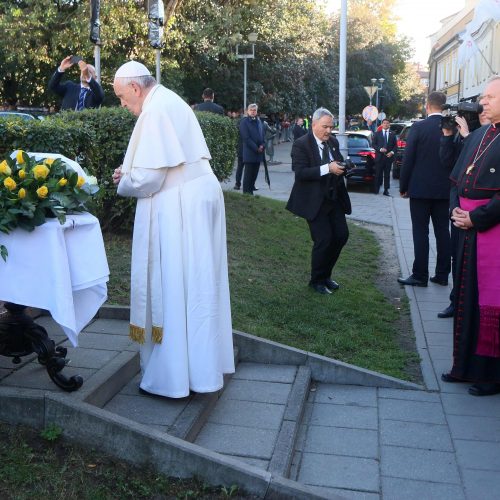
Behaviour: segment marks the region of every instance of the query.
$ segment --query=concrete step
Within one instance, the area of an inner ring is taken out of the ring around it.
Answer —
[[[288,477],[295,448],[295,443],[308,394],[311,378],[311,369],[305,366],[240,363],[231,381],[194,442],[199,445],[222,454],[231,456],[280,476]]]

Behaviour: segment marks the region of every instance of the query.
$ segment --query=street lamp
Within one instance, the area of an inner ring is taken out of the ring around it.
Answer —
[[[376,86],[376,107],[378,111],[379,105],[379,90],[382,90],[383,84],[385,80],[384,78],[379,78],[378,80],[375,78],[371,78],[372,86]],[[376,125],[378,126],[378,117],[377,115]]]
[[[257,34],[252,32],[253,33],[249,33],[247,38],[251,45],[251,53],[239,54],[239,42],[236,46],[236,59],[243,59],[244,65],[244,73],[243,80],[244,84],[243,97],[243,106],[244,112],[246,112],[247,106],[247,60],[255,58],[255,44],[257,40],[258,36]]]

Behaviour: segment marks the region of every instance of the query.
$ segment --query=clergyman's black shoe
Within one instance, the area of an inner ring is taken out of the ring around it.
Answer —
[[[458,383],[463,382],[463,381],[456,378],[449,373],[442,373],[441,378],[442,381],[449,383]]]
[[[436,276],[433,276],[429,278],[431,282],[442,286],[447,286],[448,284],[448,280],[446,279],[441,279]]]
[[[398,280],[397,280],[400,284],[414,286],[423,287],[427,287],[428,285],[426,281],[416,280],[412,275],[407,278],[398,278]]]
[[[492,383],[478,383],[469,387],[468,391],[470,395],[477,396],[485,396],[494,395],[500,393],[500,384]]]
[[[437,314],[437,317],[440,318],[450,318],[454,316],[454,307],[453,303],[449,303],[451,304],[445,309]]]
[[[241,185],[237,183],[236,183],[233,188],[235,190],[239,190],[241,189]]]
[[[383,193],[384,196],[388,196],[389,198],[391,196],[387,190],[386,189]]]
[[[317,293],[325,295],[331,294],[332,293],[325,285],[316,283],[310,283],[309,286],[314,289]]]
[[[338,290],[340,287],[340,285],[335,281],[331,279],[326,279],[325,282],[325,286],[330,290]]]

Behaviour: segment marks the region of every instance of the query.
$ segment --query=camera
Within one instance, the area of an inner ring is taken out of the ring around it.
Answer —
[[[352,170],[355,168],[355,164],[348,158],[344,161],[336,161],[337,164],[345,169],[345,174],[344,172],[345,177],[350,177],[348,176],[354,175],[353,174]]]
[[[479,114],[482,113],[483,109],[482,105],[477,102],[472,102],[462,101],[455,104],[445,104],[442,111],[449,110],[448,114],[443,116],[440,128],[454,131],[455,134],[457,130],[457,126],[455,118],[457,116],[463,117],[466,121],[470,132],[480,127]]]

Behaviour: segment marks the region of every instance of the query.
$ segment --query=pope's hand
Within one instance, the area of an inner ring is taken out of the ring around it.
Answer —
[[[112,177],[113,182],[115,185],[119,183],[122,175],[121,168],[122,167],[119,167],[115,169],[113,174]]]

